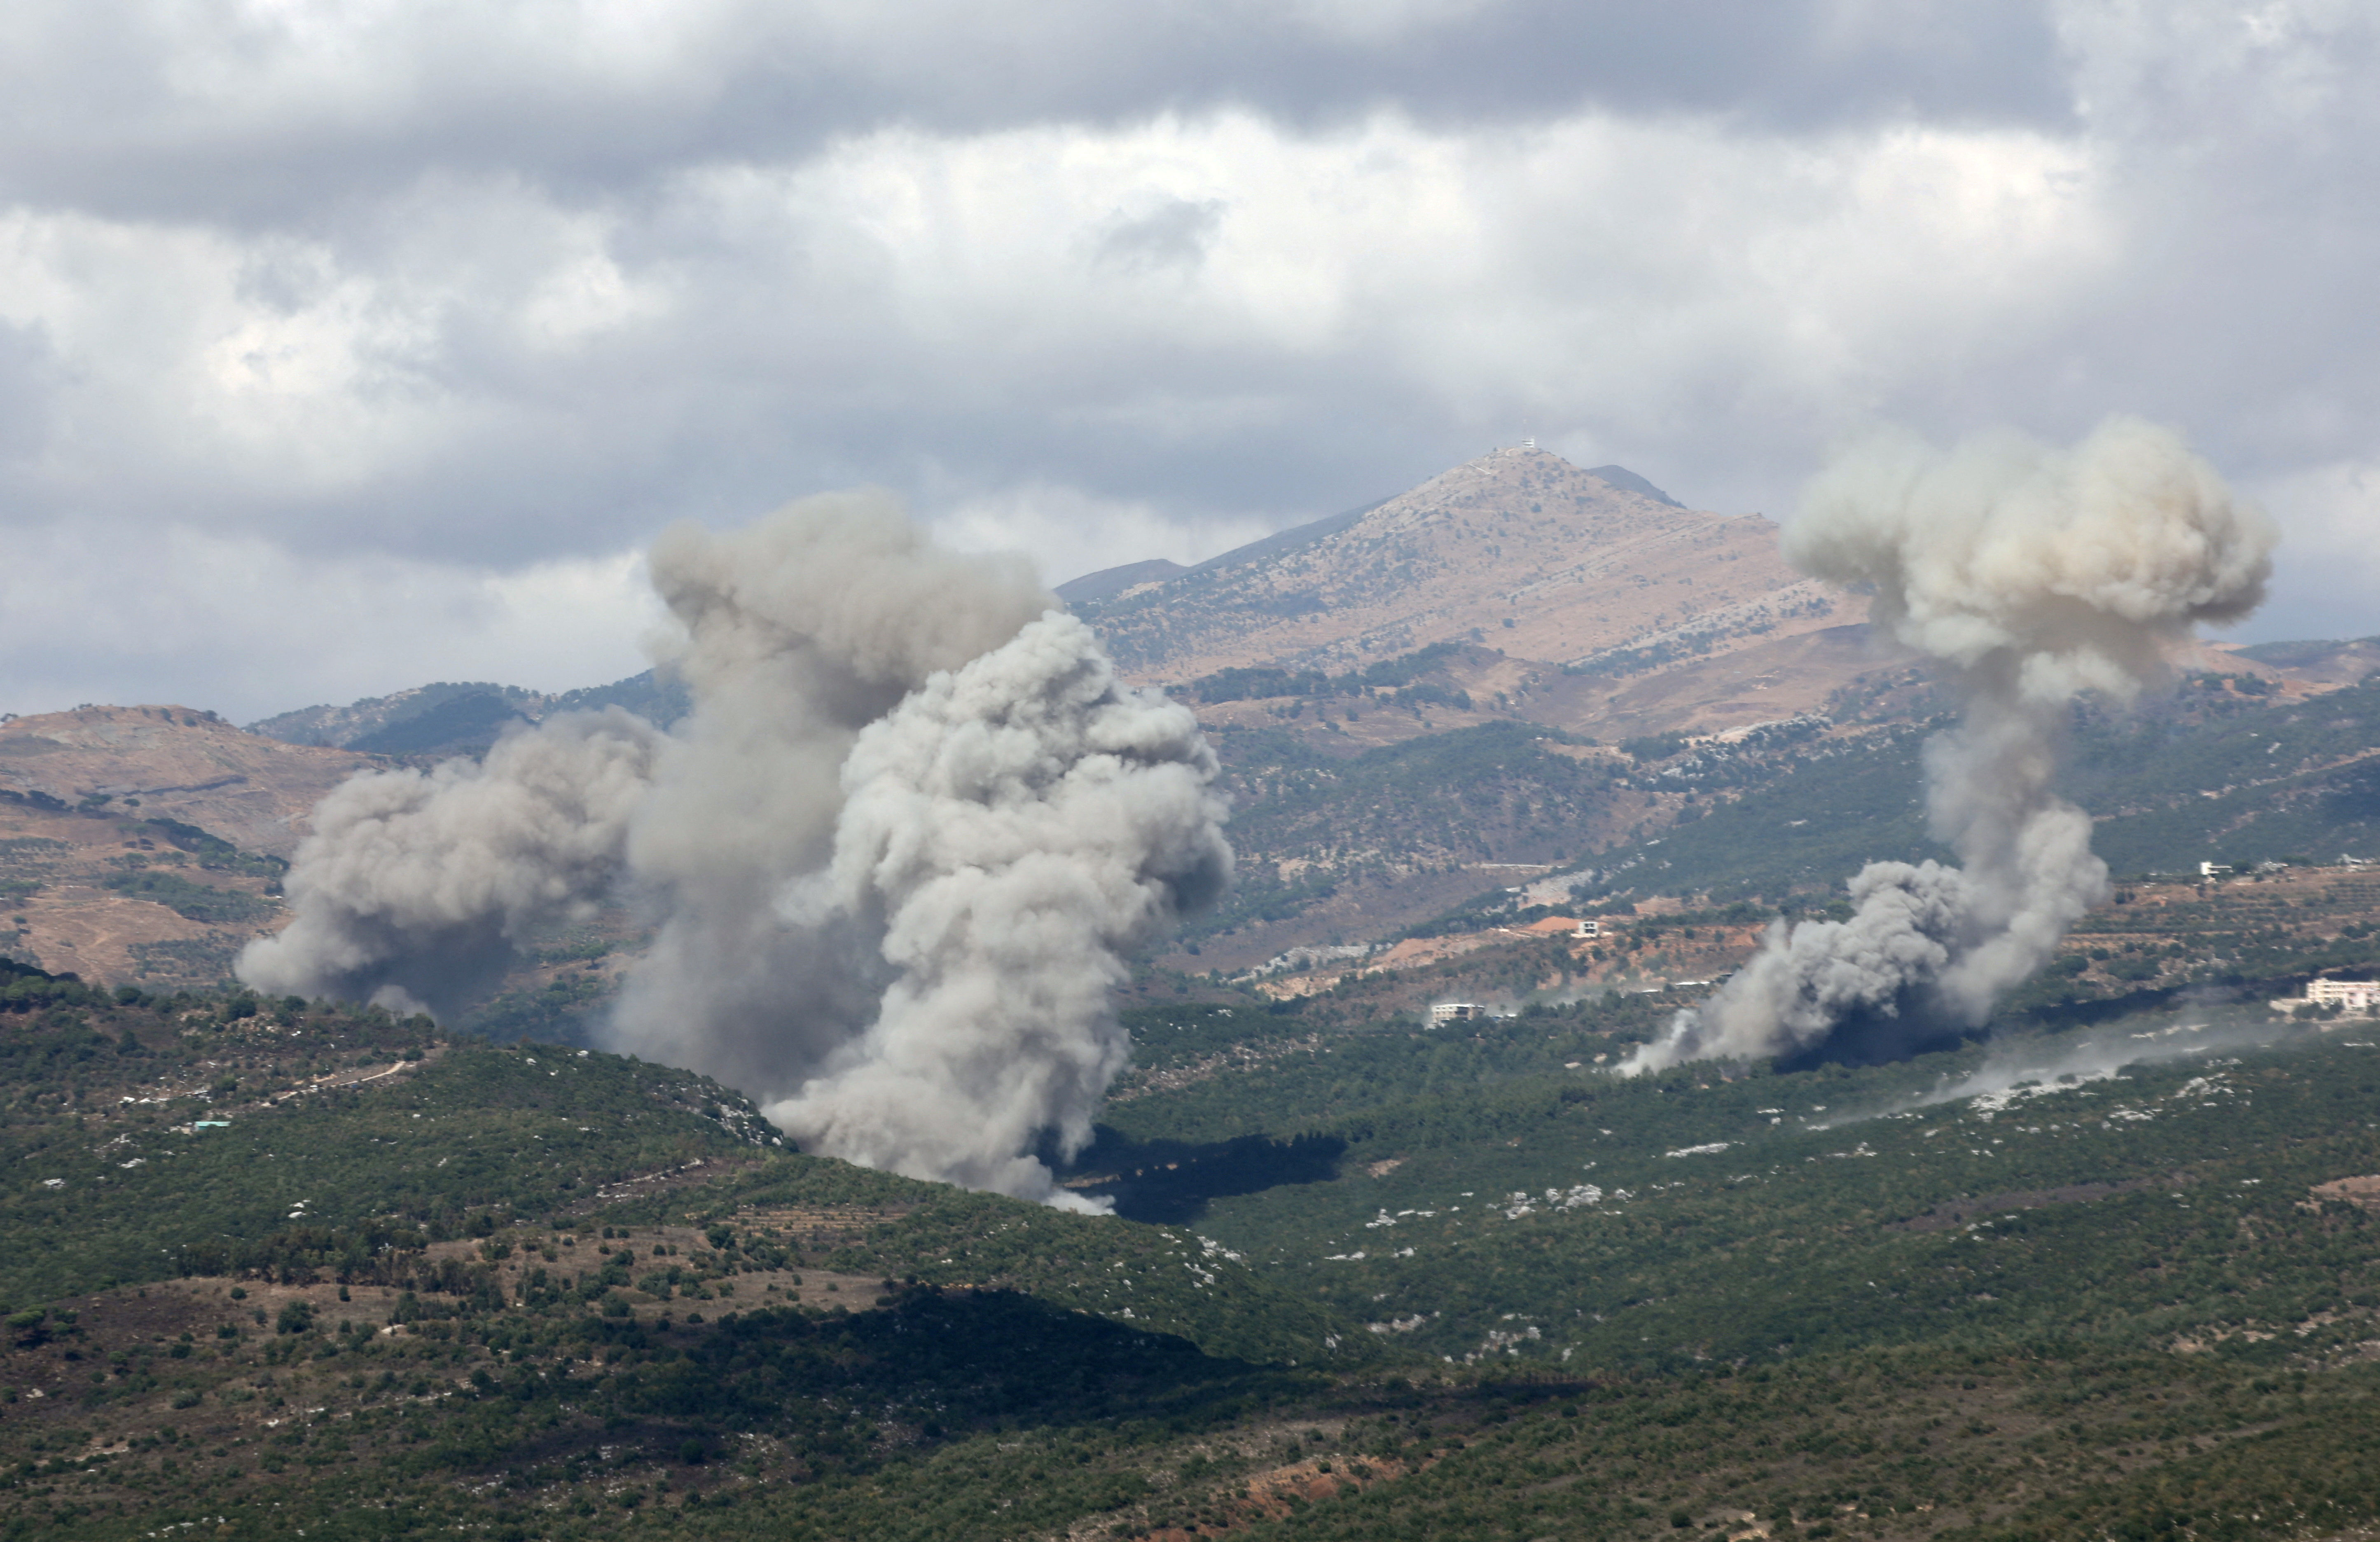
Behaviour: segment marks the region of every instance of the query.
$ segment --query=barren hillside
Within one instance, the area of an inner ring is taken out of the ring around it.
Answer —
[[[293,745],[242,731],[210,712],[168,704],[128,707],[97,706],[0,722],[0,791],[39,795],[69,807],[96,803],[139,809],[144,817],[164,816],[200,827],[243,849],[286,857],[303,835],[306,817],[322,795],[358,770],[380,762],[375,758],[330,747]]]
[[[1540,449],[1502,449],[1444,473],[1308,544],[1138,586],[1086,606],[1118,661],[1134,679],[1182,683],[1223,668],[1261,664],[1341,671],[1450,639],[1477,642],[1548,665],[1642,666],[1673,656],[1726,652],[1851,620],[1838,596],[1791,570],[1777,552],[1776,527],[1765,519],[1690,511],[1609,482]]]
[[[237,851],[178,821],[141,820],[140,809],[57,809],[20,801],[0,799],[0,955],[103,985],[133,984],[156,990],[213,985],[228,976],[234,957],[249,939],[282,925],[286,915],[277,895],[277,861]]]

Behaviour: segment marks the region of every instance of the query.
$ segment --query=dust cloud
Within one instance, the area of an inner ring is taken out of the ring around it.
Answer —
[[[1010,642],[952,674],[938,675],[862,735],[842,769],[845,799],[830,865],[783,893],[779,911],[800,930],[834,917],[862,917],[881,931],[881,956],[898,971],[865,1034],[833,1053],[820,1076],[765,1111],[808,1148],[886,1169],[1062,1201],[1037,1160],[992,1153],[1020,1151],[1046,1129],[1070,1153],[1087,1142],[1099,1097],[1128,1059],[1129,1041],[1105,1003],[1127,975],[1123,953],[1220,894],[1232,870],[1212,783],[1219,767],[1187,708],[1118,686],[1087,626],[1054,613],[1028,625]]]
[[[2263,600],[2276,528],[2168,429],[2119,417],[2069,450],[2006,431],[1974,437],[1945,452],[1905,435],[1879,435],[1849,450],[1812,481],[1784,538],[1786,555],[1807,574],[1872,594],[1872,623],[1935,660],[1964,704],[1960,724],[1928,742],[1925,756],[1928,823],[1960,864],[1872,862],[1850,881],[1851,918],[1772,925],[1760,950],[1711,1000],[1679,1013],[1664,1033],[1619,1068],[1631,1075],[1694,1059],[1779,1057],[1819,1045],[1850,1026],[1909,1042],[1985,1022],[1999,996],[2046,962],[2068,926],[2107,895],[2107,868],[2090,850],[2091,818],[2050,789],[2072,702],[2087,692],[2127,702],[2167,677],[2168,653],[2200,624],[2239,620]]]

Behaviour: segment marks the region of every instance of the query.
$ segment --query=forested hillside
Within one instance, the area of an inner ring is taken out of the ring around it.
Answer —
[[[1137,1066],[1067,1181],[1123,1213],[1081,1217],[793,1155],[735,1093],[681,1072],[529,1041],[501,1050],[378,1013],[234,994],[104,992],[15,966],[0,993],[7,1228],[0,1413],[0,1524],[17,1536],[403,1536],[444,1528],[524,1536],[2332,1536],[2380,1522],[2371,1416],[2380,1303],[2380,1031],[2348,1019],[2277,1024],[2254,999],[2176,1012],[2159,984],[2090,964],[1991,1046],[1887,1065],[1611,1079],[1598,1069],[1660,1025],[1663,998],[1585,990],[1504,1017],[1431,1030],[1386,977],[1297,1002],[1218,1000],[1134,1011]],[[2243,944],[2325,917],[2293,888],[2241,882],[2199,902]],[[2120,925],[2091,935],[2112,966],[2127,960]]]
[[[1869,859],[1937,856],[1922,808],[1924,744],[1956,710],[1925,671],[1871,654],[1809,611],[1780,618],[1666,594],[1643,600],[1633,643],[1548,666],[1467,634],[1217,663],[1182,683],[1221,758],[1239,881],[1120,992],[1135,1050],[1086,1148],[1039,1152],[1099,1215],[1065,1212],[802,1155],[734,1087],[592,1048],[647,930],[626,902],[520,932],[509,977],[455,1024],[242,990],[224,977],[238,945],[285,917],[281,856],[170,811],[183,783],[23,783],[1,811],[0,890],[18,906],[0,975],[0,1536],[1024,1538],[1876,1538],[2353,1537],[2380,1527],[2380,1022],[2289,998],[2312,978],[2380,974],[2380,880],[2357,866],[2380,832],[2380,689],[2344,644],[2187,674],[2171,695],[2073,716],[2060,789],[2089,810],[2116,885],[1989,1023],[1965,1037],[1822,1045],[1788,1061],[1612,1075],[1779,921],[1844,914],[1842,881]],[[215,754],[311,775],[474,750],[516,718],[605,702],[671,716],[669,687],[648,677],[567,698],[454,685],[293,715],[278,730],[378,753],[270,745],[176,708],[15,728],[18,767],[84,765],[111,734],[163,763]],[[1517,511],[1445,498],[1431,516],[1473,543],[1517,540]],[[1633,494],[1531,516],[1667,520],[1679,512]],[[1825,667],[1772,680],[1764,624]],[[287,847],[286,791],[258,785],[245,807]],[[1577,597],[1536,596],[1533,637],[1555,637]],[[1701,693],[1685,718],[1644,715],[1664,683]]]
[[[2380,852],[2380,684],[2350,686],[2307,700],[2242,688],[2240,679],[2199,674],[2173,695],[2123,713],[2098,707],[2077,714],[2058,789],[2095,815],[2094,846],[2119,876],[2194,873],[2203,860],[2244,868],[2265,861],[2336,862],[2343,853],[2370,860]],[[1949,725],[1939,713],[1896,724],[1905,702],[1849,715],[1855,734],[1832,733],[1779,757],[1726,745],[1680,746],[1645,779],[1678,798],[1678,823],[1650,839],[1605,850],[1591,860],[1597,875],[1583,892],[1692,893],[1778,899],[1802,886],[1834,887],[1866,860],[1947,856],[1925,833],[1917,749],[1925,734]]]

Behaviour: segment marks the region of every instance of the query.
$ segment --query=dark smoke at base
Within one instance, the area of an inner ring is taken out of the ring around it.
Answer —
[[[1814,481],[1783,540],[1788,557],[1809,575],[1872,592],[1875,625],[1936,660],[1964,704],[1961,724],[1927,742],[1925,759],[1929,824],[1961,864],[1872,862],[1850,881],[1851,918],[1771,927],[1759,952],[1709,1001],[1678,1014],[1664,1035],[1619,1067],[1627,1075],[1697,1058],[1793,1058],[1816,1052],[1853,1024],[1863,1054],[1882,1055],[1900,1026],[1902,1045],[1982,1026],[2001,995],[2046,963],[2069,927],[2107,893],[2107,867],[2090,851],[2091,818],[2050,791],[2071,703],[2085,692],[2128,702],[2167,675],[2167,654],[2202,623],[2239,620],[2262,601],[2275,530],[2169,430],[2117,418],[2069,451],[2008,432],[1981,436],[1943,453],[1906,436],[1877,437],[1842,456]]]
[[[1075,1149],[1130,1048],[1109,1001],[1130,950],[1216,897],[1230,880],[1215,760],[1186,708],[1120,685],[1087,627],[1056,609],[1019,561],[953,554],[929,543],[887,498],[863,494],[807,500],[741,531],[671,530],[650,554],[655,586],[683,630],[663,659],[688,685],[695,709],[670,735],[621,712],[563,715],[499,742],[482,765],[358,776],[326,798],[285,881],[297,920],[243,952],[239,977],[260,989],[452,1012],[512,960],[512,944],[536,929],[623,893],[657,921],[655,945],[632,966],[608,1031],[612,1047],[714,1075],[755,1096],[810,1151],[1079,1208],[1030,1151],[1039,1137]]]
[[[619,709],[559,716],[536,731],[500,739],[481,764],[454,760],[428,771],[357,775],[327,795],[311,813],[313,832],[302,845],[285,884],[297,917],[280,935],[250,944],[238,961],[240,978],[267,991],[370,1001],[395,1011],[449,1017],[492,987],[516,959],[514,943],[539,929],[591,912],[613,879],[626,829],[644,797],[665,739],[653,726]]]
[[[1923,995],[1893,1002],[1888,1010],[1855,1008],[1835,1022],[1824,1038],[1779,1055],[1769,1063],[1774,1074],[1788,1075],[1830,1065],[1859,1068],[1891,1063],[1922,1055],[1958,1050],[1977,1038],[1977,1030],[1946,1017]]]

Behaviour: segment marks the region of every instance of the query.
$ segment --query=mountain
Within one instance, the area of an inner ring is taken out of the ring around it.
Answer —
[[[1381,504],[1375,504],[1284,529],[1187,567],[1165,559],[1154,559],[1102,570],[1054,586],[1057,596],[1074,605],[1112,600],[1129,589],[1162,582],[1188,572],[1244,565],[1269,556],[1301,549],[1350,527]],[[1585,473],[1617,490],[1634,492],[1673,508],[1684,507],[1651,481],[1618,465],[1606,465]]]
[[[666,730],[691,711],[691,697],[682,680],[649,670],[605,686],[577,688],[549,698],[540,718],[555,711],[596,710],[613,705],[626,710]]]
[[[1237,666],[1343,672],[1441,642],[1468,641],[1548,666],[1622,674],[1687,656],[1718,656],[1840,623],[1840,598],[1783,563],[1770,521],[1684,510],[1655,488],[1620,485],[1538,449],[1500,449],[1376,505],[1267,539],[1190,570],[1080,606],[1132,679],[1182,683]]]
[[[1378,505],[1373,504],[1283,529],[1188,567],[1164,559],[1155,559],[1106,569],[1055,586],[1054,594],[1076,608],[1139,592],[1184,574],[1241,566],[1281,553],[1296,551],[1349,527]]]
[[[434,683],[341,706],[319,705],[282,713],[248,725],[250,733],[298,745],[329,746],[392,756],[480,755],[512,723],[532,723],[557,710],[592,710],[615,704],[665,727],[684,715],[689,705],[683,685],[648,671],[614,683],[552,695],[492,683]]]
[[[1685,506],[1647,480],[1616,464],[1589,468],[1586,474],[1596,478],[1617,489],[1636,492],[1672,507],[1682,509]]]
[[[345,741],[345,747],[369,752],[396,755],[424,755],[482,752],[513,724],[528,725],[534,720],[502,697],[492,692],[475,691],[444,698],[422,711],[393,721]]]
[[[97,706],[0,722],[0,792],[63,806],[138,807],[143,818],[165,816],[202,828],[240,848],[284,856],[294,851],[313,805],[332,787],[371,762],[368,757],[324,746],[291,744],[241,730],[211,712],[171,705]]]
[[[357,771],[482,752],[505,729],[559,711],[620,706],[666,724],[687,710],[683,686],[645,674],[552,696],[497,685],[439,683],[352,704],[285,713],[243,731],[209,711],[178,706],[95,707],[0,722],[0,957],[101,982],[167,989],[224,982],[241,946],[286,919],[277,882],[322,796]],[[544,939],[525,939],[526,956],[487,1014],[490,1032],[560,1029],[592,982],[580,956],[629,940],[626,917],[608,911],[580,926],[558,951]]]
[[[246,725],[246,731],[294,744],[353,748],[368,737],[390,733],[461,703],[456,725],[474,720],[494,721],[500,712],[521,716],[521,710],[543,702],[541,695],[517,687],[484,683],[451,683],[440,682],[357,701],[345,708],[322,705],[297,710]]]
[[[290,745],[241,731],[206,710],[155,706],[96,707],[0,722],[0,897],[7,906],[0,956],[105,983],[211,986],[227,977],[238,947],[285,919],[277,882],[318,799],[349,775],[386,761],[337,748]]]
[[[1080,604],[1111,599],[1128,589],[1145,584],[1160,582],[1192,569],[1166,559],[1152,559],[1100,570],[1055,586],[1052,592],[1070,604]]]
[[[2240,647],[2230,650],[2239,658],[2277,674],[2326,684],[2346,685],[2361,683],[2380,671],[2380,636],[2348,641],[2325,640],[2284,641]]]

